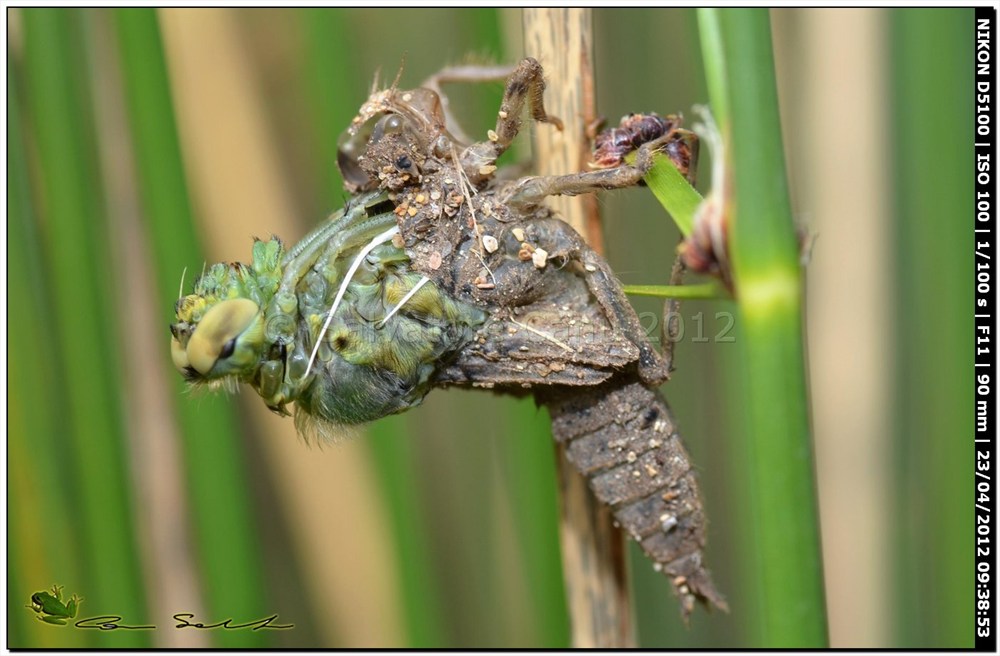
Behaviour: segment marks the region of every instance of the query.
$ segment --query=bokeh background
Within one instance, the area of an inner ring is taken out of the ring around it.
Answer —
[[[309,448],[250,391],[234,397],[189,394],[169,364],[167,328],[184,267],[188,284],[205,262],[247,260],[253,235],[297,239],[345,200],[334,165],[337,138],[367,94],[377,70],[390,81],[403,63],[402,86],[415,86],[445,64],[514,61],[522,56],[518,10],[203,10],[7,10],[8,331],[7,560],[8,647],[214,646],[327,647],[396,646],[483,647],[567,647],[569,638],[559,555],[555,467],[546,414],[529,402],[464,391],[433,392],[419,410],[377,422],[332,447]],[[805,10],[771,12],[785,142],[795,217],[818,236],[808,270],[808,354],[831,645],[841,647],[968,647],[973,640],[971,336],[972,10]],[[733,309],[728,301],[685,303],[675,378],[665,387],[697,464],[711,521],[707,557],[732,613],[698,613],[684,629],[668,584],[631,545],[631,567],[640,644],[649,647],[754,647],[757,591],[746,585],[752,520],[743,505],[745,480],[733,440],[740,440],[739,366],[732,344],[714,339]],[[693,10],[595,10],[598,111],[613,121],[630,111],[685,112],[707,100]],[[665,284],[678,234],[648,191],[632,190],[602,196],[608,258],[625,283]],[[157,631],[88,631],[39,623],[24,603],[55,582],[85,597],[80,617],[116,613],[128,624],[156,624]],[[467,132],[485,135],[501,94],[500,84],[453,90]],[[279,616],[287,631],[174,630],[171,615],[183,611],[207,622]],[[657,321],[659,302],[636,298],[645,322]],[[704,158],[700,187],[709,190],[710,159]],[[525,139],[507,161],[531,155]]]

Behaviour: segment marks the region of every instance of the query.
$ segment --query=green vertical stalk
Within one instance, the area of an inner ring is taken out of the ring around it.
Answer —
[[[533,617],[537,622],[535,647],[545,649],[566,649],[571,642],[560,556],[559,535],[558,487],[550,423],[546,414],[537,407],[533,400],[525,399],[507,403],[508,411],[504,412],[509,437],[502,445],[504,458],[511,464],[502,471],[510,477],[511,503],[524,570],[523,576],[528,585]]]
[[[894,150],[896,330],[895,414],[895,541],[891,551],[895,569],[896,644],[906,647],[935,648],[970,648],[973,643],[974,609],[973,572],[973,423],[971,390],[973,315],[972,261],[973,173],[973,64],[971,42],[974,26],[972,10],[907,9],[890,12],[893,95],[890,142]],[[947,138],[927,140],[944,128]]]
[[[40,209],[45,222],[46,260],[52,283],[55,342],[63,356],[59,372],[65,383],[67,398],[50,398],[45,412],[56,412],[64,417],[59,436],[60,448],[71,451],[80,512],[81,542],[67,547],[80,551],[86,566],[86,608],[99,612],[127,608],[131,617],[141,617],[145,614],[126,468],[126,459],[116,363],[115,334],[110,303],[113,279],[94,144],[94,128],[87,87],[89,79],[83,48],[80,11],[57,9],[29,9],[24,11],[26,94],[38,156],[39,188],[46,202]],[[135,632],[103,635],[102,646],[137,647],[148,645],[148,636]]]
[[[715,120],[719,126],[728,125],[729,119],[729,103],[727,85],[726,60],[724,53],[724,43],[721,24],[721,11],[714,9],[702,9],[697,12],[699,32],[703,54],[703,63],[705,70],[706,84],[711,100],[711,107]]]
[[[350,60],[355,47],[347,21],[347,11],[343,9],[319,8],[298,9],[298,17],[305,37],[306,59],[306,85],[310,100],[310,130],[317,138],[322,178],[326,183],[321,191],[325,193],[325,199],[331,207],[342,199],[344,193],[337,163],[338,140],[343,130],[347,128],[357,109],[345,96],[347,91],[362,86],[357,83],[366,73],[344,64]],[[358,98],[356,104],[360,105],[362,99]]]
[[[720,123],[727,149],[727,175],[731,176],[733,193],[726,203],[730,225],[730,250],[736,286],[746,368],[753,378],[745,381],[746,435],[749,458],[751,519],[755,527],[757,588],[761,607],[760,640],[768,647],[823,647],[827,642],[824,594],[803,345],[802,286],[797,240],[788,199],[768,11],[756,10],[704,10],[700,15],[718,29],[719,39],[709,38],[704,45],[712,104],[723,108]],[[724,190],[715,180],[717,194]]]
[[[400,578],[399,583],[402,594],[409,646],[416,648],[434,648],[447,644],[449,634],[442,596],[442,584],[434,578],[432,543],[425,515],[427,508],[421,489],[419,474],[416,470],[418,444],[408,430],[404,418],[381,419],[367,429],[373,458],[396,545]]]
[[[50,399],[68,397],[56,370],[63,359],[54,331],[51,285],[43,263],[41,237],[36,209],[32,200],[25,137],[27,125],[21,109],[22,82],[19,70],[13,66],[12,53],[8,53],[8,76],[7,225],[9,242],[7,271],[18,272],[19,282],[9,286],[9,376],[17,382],[17,393],[8,396],[8,496],[15,502],[8,504],[8,648],[87,647],[87,635],[78,631],[70,634],[47,631],[24,606],[31,594],[58,582],[69,590],[81,590],[82,554],[65,546],[79,543],[80,530],[69,518],[79,513],[72,477],[72,466],[66,450],[60,423],[51,410]]]
[[[228,618],[257,618],[276,611],[265,603],[257,530],[254,520],[239,433],[227,401],[218,397],[204,397],[193,403],[183,397],[184,386],[179,376],[173,376],[177,413],[182,431],[187,480],[206,606],[211,616],[206,622],[216,622]],[[198,272],[204,262],[194,228],[157,17],[152,9],[121,9],[115,15],[136,166],[164,321],[164,369],[167,369],[167,327],[182,270]],[[264,632],[240,631],[219,631],[212,636],[222,647],[258,647],[267,644]]]

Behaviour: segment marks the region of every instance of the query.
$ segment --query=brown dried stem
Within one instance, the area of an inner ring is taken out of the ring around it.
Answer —
[[[564,573],[574,648],[635,647],[635,638],[631,612],[623,534],[615,527],[610,509],[597,501],[584,479],[566,459],[562,448],[557,445],[561,503],[561,535]],[[589,154],[588,126],[594,121],[594,86],[591,11],[587,9],[524,9],[523,18],[525,55],[537,58],[548,74],[545,102],[547,111],[563,120],[564,130],[540,129],[534,131],[536,173],[543,176],[584,170]],[[552,205],[599,253],[602,249],[599,211],[595,195],[553,198]]]

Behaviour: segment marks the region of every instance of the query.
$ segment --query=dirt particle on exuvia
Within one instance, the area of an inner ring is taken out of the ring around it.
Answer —
[[[544,268],[547,262],[548,256],[548,252],[541,248],[535,248],[535,249],[531,256],[534,266],[539,269]]]

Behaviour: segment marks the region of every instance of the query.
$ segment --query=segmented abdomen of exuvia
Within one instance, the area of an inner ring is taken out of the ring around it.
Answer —
[[[706,523],[695,473],[670,410],[661,394],[628,376],[620,375],[598,386],[572,389],[558,388],[538,393],[538,401],[548,406],[551,416],[554,439],[563,444],[568,460],[587,478],[596,498],[610,506],[617,521],[625,532],[639,543],[644,551],[671,581],[682,603],[684,617],[690,613],[696,600],[727,610],[727,605],[702,563]]]

